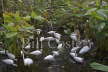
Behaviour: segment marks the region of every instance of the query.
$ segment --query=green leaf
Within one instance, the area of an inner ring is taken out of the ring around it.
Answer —
[[[17,35],[17,32],[8,32],[10,33],[6,33],[6,38],[11,38]]]
[[[89,65],[94,69],[103,71],[108,72],[108,66],[104,65],[94,62]]]
[[[91,13],[96,11],[98,9],[96,8],[92,8],[88,10],[85,14],[86,15],[91,15]]]
[[[107,14],[106,14],[104,9],[99,9],[98,11],[97,9],[97,14],[98,14],[103,17],[106,18],[107,18]]]

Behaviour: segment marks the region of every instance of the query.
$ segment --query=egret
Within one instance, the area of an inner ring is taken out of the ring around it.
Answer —
[[[43,38],[42,36],[40,39],[41,42],[45,40],[44,36]]]
[[[74,52],[78,50],[79,49],[81,48],[77,46],[78,47],[73,47],[71,50],[71,52]]]
[[[38,50],[30,52],[30,54],[35,55],[37,56],[42,54],[42,52]]]
[[[88,46],[84,46],[79,52],[79,54],[84,54],[88,52],[91,48]]]
[[[23,51],[21,51],[21,55],[23,56],[24,65],[27,66],[31,66],[29,65],[33,64],[33,60],[30,58],[25,58],[24,55]]]
[[[50,61],[54,61],[55,59],[53,55],[49,55],[45,57],[44,60]]]
[[[83,63],[84,59],[80,57],[75,57],[77,56],[73,57],[76,62]]]
[[[12,59],[5,59],[1,61],[9,65],[17,66]]]
[[[71,39],[76,41],[77,39],[77,34],[75,33],[73,33],[70,35]]]
[[[57,44],[61,43],[60,42],[60,40],[59,39],[55,39]]]

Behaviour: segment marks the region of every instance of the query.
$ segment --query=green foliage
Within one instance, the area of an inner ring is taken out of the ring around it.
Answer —
[[[106,72],[108,72],[108,66],[104,65],[94,62],[89,65],[94,69]]]

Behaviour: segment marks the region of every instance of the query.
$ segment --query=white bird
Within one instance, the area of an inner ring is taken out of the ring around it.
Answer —
[[[54,33],[54,37],[55,37],[60,40],[61,38],[61,34],[57,33]]]
[[[0,51],[0,54],[6,54],[6,52],[7,51],[4,50]]]
[[[15,58],[16,58],[14,54],[8,52],[8,50],[2,50],[4,51],[0,51],[0,54],[6,54],[10,60],[11,59],[16,60]]]
[[[10,65],[17,66],[12,59],[5,59],[1,61],[3,62]]]
[[[62,49],[63,48],[63,44],[61,43],[62,44],[58,44],[57,49]]]
[[[79,52],[79,54],[84,54],[88,52],[91,48],[87,46],[84,46]]]
[[[78,55],[76,53],[72,53],[71,51],[70,55],[73,57],[76,57]]]
[[[27,66],[31,66],[29,65],[33,64],[33,60],[30,58],[25,58],[24,61],[24,65]]]
[[[53,55],[54,56],[58,56],[59,54],[59,52],[57,51],[52,51]]]
[[[47,37],[43,39],[50,41],[52,40],[55,40],[55,38],[53,37]]]
[[[14,54],[10,53],[7,53],[7,55],[10,59],[17,60],[14,58],[16,58]]]
[[[55,59],[53,55],[49,55],[45,57],[44,60],[52,61],[56,60]]]
[[[31,45],[29,44],[25,47],[23,48],[28,49],[32,48],[31,47]]]
[[[59,39],[55,39],[57,44],[61,43],[60,42],[60,40]]]
[[[71,50],[71,52],[74,52],[78,50],[79,49],[81,48],[77,46],[78,47],[73,47]]]
[[[78,57],[74,56],[76,57],[73,57],[76,62],[83,63],[84,59],[85,58]]]
[[[30,58],[25,58],[24,55],[23,51],[21,51],[21,55],[23,56],[24,65],[27,66],[31,66],[29,65],[33,64],[33,60]]]
[[[40,38],[40,42],[44,41],[45,39],[46,38],[42,37]]]
[[[54,34],[56,32],[54,31],[49,31],[48,34]]]
[[[70,35],[71,39],[76,41],[77,39],[77,34],[75,33],[73,33]]]
[[[30,52],[30,54],[35,55],[37,56],[42,54],[42,52],[38,50],[37,50]]]

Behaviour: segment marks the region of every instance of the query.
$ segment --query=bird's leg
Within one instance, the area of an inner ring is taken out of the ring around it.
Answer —
[[[37,45],[36,49],[38,50],[39,49],[39,45],[38,36],[37,39]]]
[[[41,51],[43,51],[43,42],[41,40]]]
[[[48,44],[49,48],[51,48],[50,41],[49,39]]]

